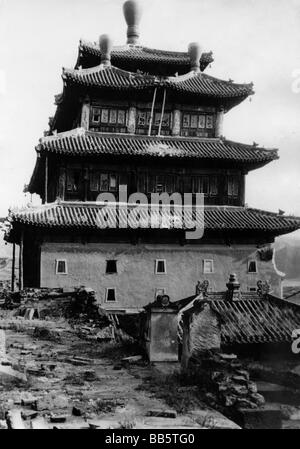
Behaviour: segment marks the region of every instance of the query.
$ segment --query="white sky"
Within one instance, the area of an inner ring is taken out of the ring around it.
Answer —
[[[236,82],[254,82],[255,95],[225,115],[223,134],[226,138],[246,143],[258,142],[262,146],[279,148],[280,160],[247,175],[246,200],[249,206],[276,211],[280,208],[291,214],[300,215],[300,93],[292,92],[292,84],[296,74],[300,79],[300,0],[141,0],[143,12],[140,28],[140,43],[149,47],[185,51],[190,41],[199,41],[204,51],[213,50],[215,61],[207,73],[225,79],[231,78]],[[117,46],[126,42],[126,26],[122,11],[123,0],[0,0],[0,149],[1,153],[0,176],[0,216],[6,216],[9,206],[22,205],[28,201],[22,192],[24,184],[29,182],[36,158],[35,147],[44,130],[48,128],[48,117],[54,114],[54,95],[62,91],[61,67],[73,67],[77,57],[79,38],[97,40],[100,34],[109,33]]]

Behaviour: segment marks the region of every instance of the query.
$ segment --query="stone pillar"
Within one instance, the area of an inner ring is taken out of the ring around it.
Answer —
[[[0,330],[0,365],[2,360],[6,359],[6,338],[5,331],[1,329]]]
[[[223,128],[224,108],[220,108],[217,112],[216,118],[215,131],[215,136],[216,138],[220,138],[222,136]]]
[[[128,133],[133,134],[135,133],[136,127],[136,107],[130,105],[128,115],[128,120],[127,125]]]
[[[86,130],[90,129],[89,128],[90,110],[90,102],[89,98],[86,98],[83,103],[82,106],[81,118],[81,122],[80,126]]]
[[[174,136],[179,136],[180,134],[180,127],[181,117],[181,113],[179,109],[174,109],[173,113],[173,117],[172,134]]]

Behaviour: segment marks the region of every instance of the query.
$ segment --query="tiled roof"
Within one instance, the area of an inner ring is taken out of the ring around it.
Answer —
[[[300,307],[296,306],[278,298],[268,295],[260,297],[256,292],[241,292],[241,300],[226,300],[226,292],[216,293],[217,292],[207,293],[207,297],[203,301],[208,303],[213,311],[219,316],[221,329],[221,341],[223,345],[261,343],[269,343],[292,342],[292,330],[300,328]],[[191,314],[199,307],[195,305],[185,313]]]
[[[176,159],[198,159],[225,160],[251,164],[265,164],[273,160],[278,158],[277,150],[271,150],[220,139],[209,138],[199,138],[143,136],[128,134],[111,134],[85,131],[82,127],[74,130],[42,138],[38,147],[38,151],[74,155],[105,155],[103,154],[130,156],[141,156],[155,158],[169,157]]]
[[[70,228],[74,227],[91,229],[118,228],[118,220],[125,216],[129,222],[130,212],[137,207],[128,204],[128,213],[124,212],[124,209],[117,210],[117,220],[115,203],[107,204],[104,210],[104,205],[99,203],[73,202],[56,202],[36,207],[32,207],[11,211],[9,218],[11,222],[27,224],[38,226]],[[300,220],[285,217],[277,214],[249,208],[229,206],[205,206],[204,215],[204,229],[211,231],[254,231],[269,232],[276,235],[293,231],[300,228]],[[203,213],[188,215],[186,221],[179,220],[166,209],[151,212],[149,207],[139,208],[140,217],[137,227],[141,229],[157,228],[162,229],[191,229],[191,225],[185,226],[189,219],[194,218],[198,228],[203,228]]]
[[[149,64],[153,63],[157,65],[162,64],[177,66],[185,66],[187,72],[190,66],[190,55],[186,52],[179,52],[153,49],[145,47],[124,45],[125,46],[117,46],[112,48],[111,56],[112,64],[118,66],[119,63],[129,62],[133,61],[141,64],[145,63]],[[79,47],[79,64],[82,56],[91,55],[98,58],[100,64],[101,54],[99,44],[81,40]],[[203,70],[213,61],[212,52],[202,53],[200,61],[201,70]]]
[[[128,72],[112,66],[106,67],[98,66],[93,68],[77,70],[69,69],[63,69],[63,79],[69,82],[89,86],[122,90],[135,90],[158,86],[164,87],[174,91],[178,91],[202,96],[228,98],[244,97],[253,94],[253,84],[237,84],[230,81],[221,80],[202,73],[190,72],[184,75],[175,77],[157,77],[153,75],[146,75]]]

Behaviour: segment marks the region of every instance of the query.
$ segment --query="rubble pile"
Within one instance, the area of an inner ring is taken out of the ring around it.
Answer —
[[[209,405],[219,408],[224,414],[227,409],[236,409],[245,408],[254,409],[264,405],[265,401],[263,396],[257,392],[257,387],[256,383],[250,380],[249,372],[243,366],[235,354],[224,354],[215,352],[206,352],[201,358],[194,361],[193,372],[197,371],[198,383],[207,389],[206,398]]]

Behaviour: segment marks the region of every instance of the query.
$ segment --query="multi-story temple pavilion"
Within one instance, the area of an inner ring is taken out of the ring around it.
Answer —
[[[28,188],[28,192],[39,194],[43,205],[10,211],[10,230],[6,239],[20,246],[20,287],[71,287],[84,285],[95,289],[98,301],[108,309],[135,310],[154,300],[157,294],[167,293],[174,302],[190,295],[199,278],[208,279],[212,291],[222,290],[230,272],[236,272],[243,291],[255,290],[258,279],[268,281],[274,294],[280,296],[281,274],[276,270],[271,244],[276,236],[293,231],[300,227],[298,219],[247,207],[245,203],[245,180],[248,172],[260,168],[278,158],[277,150],[230,141],[222,136],[223,116],[253,93],[253,84],[238,84],[208,75],[205,70],[213,61],[212,52],[202,52],[196,43],[189,44],[187,53],[144,48],[139,41],[139,7],[133,0],[124,3],[124,13],[127,24],[127,41],[125,45],[113,47],[107,35],[102,35],[98,43],[80,42],[78,58],[74,69],[63,69],[63,93],[56,96],[56,112],[49,125],[49,130],[36,147],[37,161]],[[120,206],[119,187],[126,187],[128,195],[139,191],[149,198],[152,193],[204,194],[204,236],[200,239],[189,239],[186,230],[160,219],[156,227],[150,227],[142,219],[135,228],[120,226],[117,219],[111,227],[99,222],[101,209],[105,206],[108,215]],[[116,202],[102,203],[96,200],[101,193],[113,194]]]

